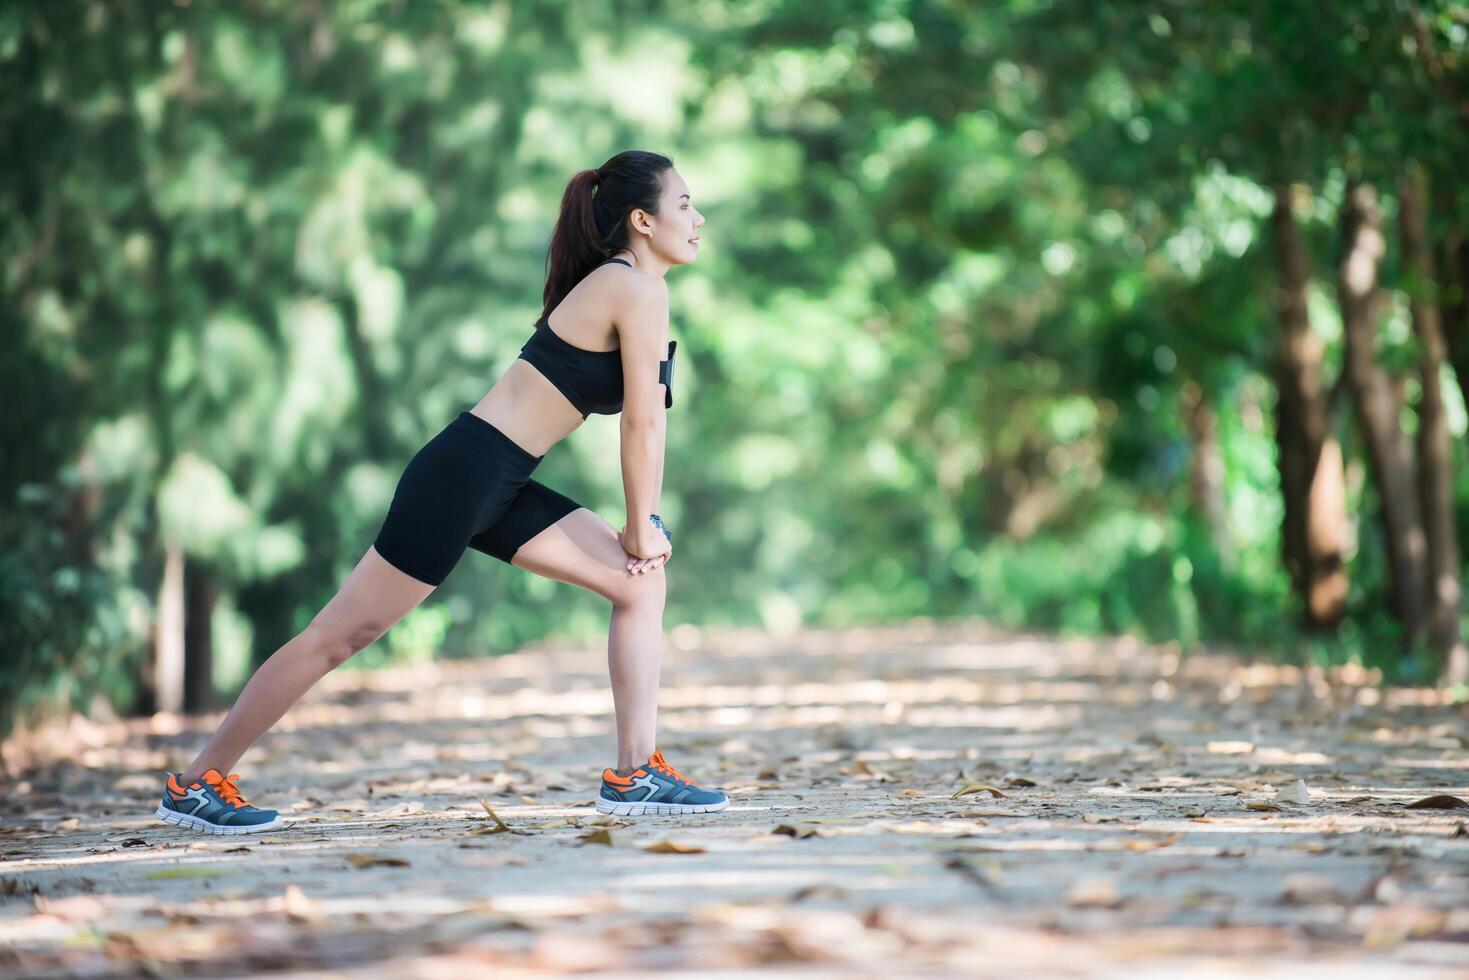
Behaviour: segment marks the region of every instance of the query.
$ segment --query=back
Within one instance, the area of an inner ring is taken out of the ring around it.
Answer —
[[[594,351],[575,346],[562,338],[549,327],[547,312],[536,322],[536,330],[521,348],[519,358],[527,361],[568,399],[584,418],[591,414],[616,414],[621,411],[623,398],[623,369],[620,349]],[[676,341],[669,341],[668,357],[659,363],[659,382],[668,386],[665,393],[665,409],[672,404],[671,385]],[[632,267],[625,260],[611,257],[596,267],[615,262]]]

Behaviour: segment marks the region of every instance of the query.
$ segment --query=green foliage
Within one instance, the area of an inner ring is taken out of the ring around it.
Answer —
[[[669,275],[682,360],[661,511],[679,532],[668,619],[786,626],[984,612],[1013,625],[1248,645],[1323,658],[1385,660],[1382,559],[1366,526],[1353,568],[1352,618],[1338,640],[1301,653],[1279,547],[1268,365],[1275,337],[1268,227],[1272,182],[1303,182],[1302,222],[1329,298],[1334,207],[1346,172],[1391,184],[1406,157],[1423,158],[1441,179],[1466,150],[1451,86],[1466,47],[1461,4],[1360,1],[1323,8],[1250,2],[1129,4],[1072,0],[958,6],[906,3],[732,5],[703,0],[638,16],[592,3],[113,4],[97,0],[17,0],[0,13],[0,274],[4,275],[0,498],[0,622],[6,711],[100,694],[126,708],[140,694],[166,545],[174,541],[224,592],[213,623],[224,689],[308,622],[335,591],[375,535],[398,475],[418,446],[485,391],[515,355],[537,312],[546,240],[568,176],[632,145],[671,154],[708,218],[700,261]],[[361,664],[507,651],[556,629],[590,638],[607,628],[601,599],[470,555],[432,601],[358,658]],[[622,502],[613,420],[593,418],[536,475],[616,522]],[[1193,446],[1181,404],[1195,388],[1218,413],[1229,556],[1188,497]],[[1341,357],[1327,299],[1318,319],[1333,372]],[[1390,364],[1414,355],[1401,328],[1382,351]],[[1469,210],[1442,179],[1441,215]]]

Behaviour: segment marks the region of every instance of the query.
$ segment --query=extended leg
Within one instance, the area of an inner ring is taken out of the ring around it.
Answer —
[[[276,722],[322,676],[377,639],[408,612],[420,604],[436,588],[402,572],[370,548],[332,600],[321,610],[306,629],[284,645],[258,668],[215,733],[181,775],[181,783],[187,787],[211,767],[227,774],[249,747]]]

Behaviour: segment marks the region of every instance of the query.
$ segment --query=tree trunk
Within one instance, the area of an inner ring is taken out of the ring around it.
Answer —
[[[1459,626],[1461,602],[1460,564],[1454,504],[1454,479],[1451,442],[1441,383],[1441,371],[1445,358],[1445,343],[1439,314],[1438,295],[1427,238],[1425,210],[1426,178],[1421,167],[1412,165],[1401,184],[1400,225],[1404,270],[1409,286],[1412,327],[1420,349],[1421,392],[1418,405],[1417,454],[1419,496],[1427,548],[1426,626],[1429,642],[1438,659],[1445,682],[1453,684],[1469,682],[1469,652],[1463,645]]]
[[[1390,574],[1392,611],[1403,627],[1404,644],[1411,646],[1421,637],[1426,625],[1426,550],[1411,444],[1400,427],[1401,405],[1387,372],[1376,361],[1376,337],[1385,302],[1378,283],[1379,269],[1385,250],[1379,203],[1373,186],[1350,182],[1341,211],[1342,256],[1338,272],[1338,291],[1345,337],[1345,371],[1366,448],[1372,478],[1378,492]]]
[[[1455,224],[1439,250],[1439,276],[1443,332],[1447,351],[1464,403],[1469,407],[1469,238],[1465,237],[1463,228]]]
[[[185,577],[184,676],[183,709],[191,714],[209,710],[213,706],[214,696],[212,676],[212,617],[219,590],[203,562],[196,561],[188,565]]]
[[[1272,226],[1279,280],[1274,303],[1281,324],[1273,371],[1278,394],[1276,418],[1278,461],[1284,504],[1282,559],[1303,605],[1305,626],[1312,631],[1330,631],[1344,618],[1349,576],[1342,556],[1347,526],[1342,452],[1330,429],[1329,400],[1322,381],[1323,341],[1310,328],[1307,310],[1307,292],[1310,281],[1309,262],[1291,209],[1290,186],[1276,185]]]
[[[182,711],[184,698],[185,650],[184,634],[185,612],[184,590],[185,558],[181,546],[166,542],[163,576],[158,595],[154,637],[153,679],[154,707],[156,711],[177,713]]]
[[[1235,557],[1226,508],[1225,465],[1217,434],[1217,413],[1200,385],[1190,381],[1183,386],[1183,409],[1192,447],[1189,481],[1191,509],[1208,530],[1210,540],[1222,568],[1227,571],[1234,568]]]

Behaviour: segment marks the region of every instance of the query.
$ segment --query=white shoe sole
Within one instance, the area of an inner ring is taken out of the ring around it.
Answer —
[[[707,813],[721,811],[729,805],[728,799],[714,804],[684,804],[662,803],[620,802],[609,801],[598,796],[596,808],[600,813],[624,816],[637,816],[667,814]]]
[[[160,804],[155,814],[163,822],[193,831],[218,835],[241,835],[265,832],[285,828],[286,821],[279,815],[272,821],[263,824],[234,826],[213,824],[199,817],[170,810]]]

